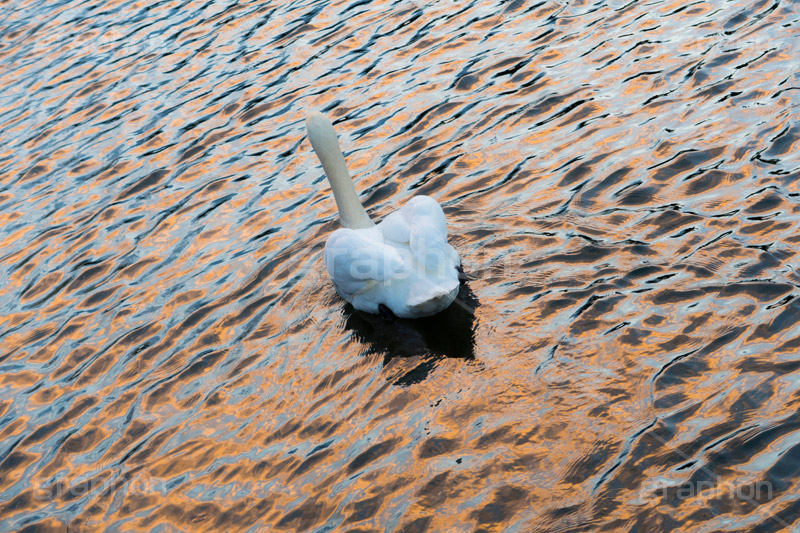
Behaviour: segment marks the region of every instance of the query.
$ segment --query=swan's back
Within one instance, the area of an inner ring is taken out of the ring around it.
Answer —
[[[416,196],[397,211],[388,216],[374,228],[354,230],[345,228],[335,231],[326,244],[325,255],[327,269],[340,295],[360,310],[377,313],[381,304],[387,306],[398,317],[418,317],[432,315],[447,308],[455,298],[459,290],[458,267],[461,263],[455,251],[447,242],[447,232],[444,214],[438,203],[426,196]]]

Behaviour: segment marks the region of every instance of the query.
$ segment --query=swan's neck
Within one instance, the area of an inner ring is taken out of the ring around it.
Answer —
[[[330,184],[339,212],[343,227],[355,229],[369,228],[374,225],[358,199],[353,182],[347,170],[344,157],[341,151],[333,126],[325,115],[313,111],[306,119],[306,125],[309,139],[315,152],[322,163],[325,174]]]

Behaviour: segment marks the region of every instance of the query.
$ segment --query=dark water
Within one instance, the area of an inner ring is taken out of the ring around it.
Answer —
[[[314,531],[780,531],[800,528],[800,121],[800,5],[796,1],[642,2],[328,2],[10,1],[0,9],[0,530]],[[452,237],[470,277],[459,304],[439,319],[397,324],[353,311],[339,300],[324,270],[321,247],[338,224],[334,202],[304,134],[304,112],[315,107],[333,116],[365,206],[378,219],[415,194],[430,194],[445,206]]]

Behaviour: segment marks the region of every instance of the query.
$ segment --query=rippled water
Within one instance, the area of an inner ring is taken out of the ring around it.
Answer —
[[[643,2],[329,2],[57,1],[13,0],[0,6],[0,529],[5,530],[394,530],[398,531],[789,530],[800,525],[800,200],[800,78],[798,74],[800,6],[796,1]],[[354,311],[337,298],[320,256],[325,239],[338,225],[334,201],[304,133],[304,113],[314,107],[332,115],[360,193],[371,215],[380,218],[415,194],[428,194],[442,202],[470,280],[446,315],[419,322],[393,322]]]

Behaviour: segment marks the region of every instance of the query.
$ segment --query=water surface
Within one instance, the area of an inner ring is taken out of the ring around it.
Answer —
[[[800,524],[800,288],[800,80],[797,69],[800,4],[790,1],[409,2],[15,1],[0,12],[0,530],[335,531],[780,531]],[[377,220],[417,193],[440,200],[470,279],[455,307],[436,320],[395,324],[353,311],[338,298],[324,271],[321,247],[339,223],[326,181],[305,137],[304,112],[315,107],[332,116],[368,212]]]

